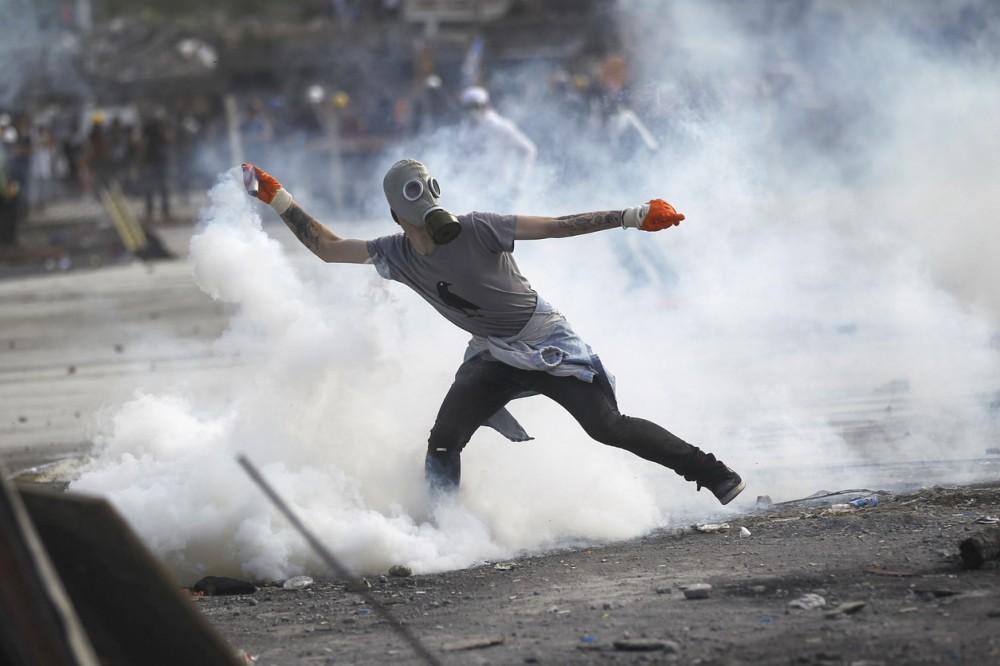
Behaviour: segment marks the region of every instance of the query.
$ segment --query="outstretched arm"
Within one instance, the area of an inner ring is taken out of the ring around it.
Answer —
[[[567,237],[590,233],[607,229],[622,227],[622,211],[603,211],[556,217],[524,216],[517,216],[515,231],[515,240],[532,240]]]
[[[362,240],[341,238],[307,213],[293,201],[286,211],[280,214],[281,218],[301,242],[318,257],[326,262],[349,263],[367,263],[370,259],[366,242]]]
[[[303,210],[270,174],[253,165],[244,164],[244,182],[249,193],[272,207],[304,246],[325,262],[350,263],[367,263],[370,259],[366,242],[361,240],[341,238]]]
[[[661,199],[655,199],[644,205],[619,211],[608,211],[584,213],[558,217],[518,216],[515,229],[515,240],[532,240],[567,237],[590,233],[607,229],[632,227],[647,231],[656,231],[677,225],[685,218],[683,214],[677,212],[672,205]]]

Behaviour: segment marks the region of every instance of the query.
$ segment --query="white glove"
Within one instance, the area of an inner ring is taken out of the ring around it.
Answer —
[[[649,203],[630,208],[624,209],[622,215],[622,228],[639,228],[649,211]]]

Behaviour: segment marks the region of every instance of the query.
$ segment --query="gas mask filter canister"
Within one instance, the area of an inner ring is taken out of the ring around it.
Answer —
[[[462,230],[460,224],[455,216],[437,204],[441,192],[439,183],[421,162],[415,160],[407,159],[396,162],[388,171],[383,180],[384,193],[394,216],[419,227],[426,227],[435,244],[442,245],[450,242],[456,238]]]

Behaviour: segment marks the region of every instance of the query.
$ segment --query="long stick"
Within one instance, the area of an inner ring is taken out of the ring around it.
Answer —
[[[348,581],[348,589],[361,595],[365,602],[379,613],[382,617],[413,649],[430,666],[441,666],[441,662],[432,654],[410,630],[406,627],[379,601],[369,592],[366,585],[354,576],[336,558],[306,527],[297,516],[262,476],[245,455],[237,455],[237,461],[279,510],[300,533],[324,561],[335,576]]]

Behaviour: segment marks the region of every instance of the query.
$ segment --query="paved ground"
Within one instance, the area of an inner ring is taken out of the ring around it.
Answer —
[[[86,448],[93,417],[99,409],[131,394],[141,374],[142,384],[154,388],[185,378],[209,381],[234,360],[214,356],[209,343],[224,329],[228,319],[224,308],[207,297],[192,283],[189,266],[184,260],[145,264],[136,261],[96,270],[76,270],[0,281],[0,454],[0,458],[11,469],[44,462]],[[191,228],[166,229],[167,242],[183,253]]]

